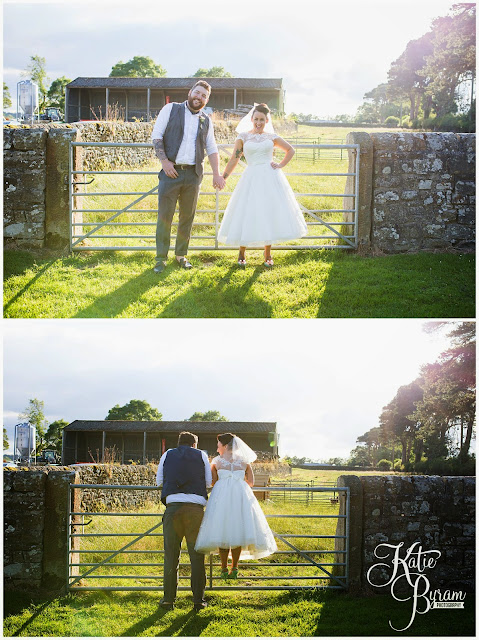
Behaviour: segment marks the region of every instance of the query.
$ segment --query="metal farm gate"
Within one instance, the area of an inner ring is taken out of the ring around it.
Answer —
[[[121,149],[127,154],[152,152],[153,145],[149,143],[71,142],[69,157],[70,251],[115,250],[155,250],[155,235],[157,210],[158,170],[124,169],[125,163],[119,168],[110,167],[107,158],[102,158],[102,153],[114,153]],[[336,248],[357,249],[358,229],[359,152],[359,145],[347,144],[292,144],[303,156],[308,155],[312,163],[328,161],[332,167],[351,151],[355,159],[353,172],[333,170],[328,171],[284,172],[294,181],[293,190],[304,215],[309,231],[307,237],[272,248],[287,250]],[[192,231],[190,250],[234,250],[238,248],[219,245],[218,231],[230,191],[208,190],[203,186]],[[96,161],[96,166],[107,167],[101,170],[89,170],[78,164],[77,156],[88,152]],[[230,156],[234,144],[218,144],[219,152]],[[321,191],[320,179],[328,179],[334,190]],[[129,178],[141,181],[131,191],[131,183],[124,181]],[[155,180],[144,186],[148,176],[155,176]],[[345,192],[344,179],[348,179],[349,189],[350,193]],[[90,185],[98,185],[99,191],[91,190]],[[352,205],[345,209],[344,199]],[[212,172],[205,172],[205,177],[212,176]],[[124,182],[125,190],[117,189]],[[150,164],[156,160],[150,155]],[[177,226],[176,215],[172,225]],[[236,170],[231,176],[239,176]],[[319,234],[317,228],[325,230]]]
[[[350,495],[348,487],[284,487],[268,486],[267,491],[270,496],[267,511],[276,510],[284,513],[265,513],[275,537],[278,549],[273,555],[260,561],[245,560],[239,563],[240,575],[237,581],[225,583],[219,576],[220,559],[212,553],[207,559],[207,591],[230,590],[264,590],[347,589],[349,576],[349,529]],[[141,513],[138,509],[131,510],[103,511],[105,491],[130,491],[153,492],[151,503],[158,502],[158,487],[148,486],[70,484],[68,500],[68,560],[67,591],[162,591],[163,575],[162,512]],[[275,497],[285,491],[289,494],[305,492],[319,496],[333,496],[328,507],[327,500],[310,501],[301,514],[296,502],[293,510]],[[82,511],[71,507],[80,500],[72,500],[74,491],[83,490],[98,491],[101,509]],[[178,591],[188,591],[190,578],[187,550],[181,549]],[[131,532],[131,517],[138,529],[138,521],[148,521],[146,530]],[[336,497],[342,495],[343,513],[339,513]],[[253,491],[264,493],[266,487],[254,487]]]

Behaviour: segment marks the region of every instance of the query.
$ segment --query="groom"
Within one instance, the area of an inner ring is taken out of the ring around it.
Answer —
[[[179,219],[175,247],[175,254],[178,265],[186,270],[193,267],[186,258],[197,201],[203,174],[203,165],[206,152],[213,172],[213,187],[223,189],[226,182],[219,172],[219,156],[214,137],[213,124],[209,117],[202,111],[210,98],[211,86],[201,79],[190,90],[186,101],[182,103],[168,103],[161,109],[152,132],[152,140],[156,154],[162,165],[162,170],[159,174],[159,183],[158,194],[159,200],[157,229],[156,234],[157,262],[153,270],[156,274],[164,271],[170,243],[171,225],[177,202],[179,206]]]
[[[207,488],[212,485],[212,477],[210,465],[206,453],[197,449],[198,436],[186,431],[179,434],[178,447],[167,451],[160,459],[156,480],[158,486],[162,486],[161,500],[166,506],[163,518],[164,550],[164,596],[160,603],[162,607],[168,610],[173,608],[178,586],[178,571],[181,543],[185,537],[191,565],[191,587],[194,603],[194,610],[199,611],[207,606],[204,597],[206,578],[204,562],[204,555],[195,551],[194,547],[203,516],[204,507],[207,502]]]

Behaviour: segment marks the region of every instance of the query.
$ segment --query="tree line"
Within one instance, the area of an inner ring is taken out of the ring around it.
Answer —
[[[357,111],[354,121],[368,123],[383,123],[389,126],[411,126],[415,128],[432,128],[436,130],[454,130],[475,131],[475,101],[474,97],[476,42],[475,30],[476,6],[471,3],[459,3],[452,6],[450,14],[433,20],[430,30],[418,39],[409,41],[403,53],[390,65],[387,82],[380,84],[364,95],[364,102]]]
[[[31,398],[23,412],[19,414],[18,419],[23,422],[27,422],[36,429],[36,440],[37,456],[47,449],[53,449],[61,456],[62,449],[63,429],[70,423],[62,419],[49,422],[45,417],[45,406],[43,401],[36,398]],[[105,420],[148,421],[161,421],[163,416],[159,410],[153,407],[145,400],[132,399],[123,406],[117,404],[109,410]],[[209,410],[204,412],[197,411],[184,421],[190,422],[209,421],[225,422],[229,419],[216,410]],[[4,426],[3,431],[3,450],[9,449],[9,442],[7,432]]]
[[[358,466],[441,474],[474,473],[475,457],[470,451],[475,428],[476,399],[475,360],[476,353],[475,326],[471,321],[458,324],[448,335],[450,339],[450,347],[440,355],[437,361],[422,367],[418,378],[399,388],[393,398],[383,409],[379,417],[378,424],[357,438],[358,446],[351,451],[348,464]],[[446,326],[445,321],[427,324],[426,331],[437,331]]]

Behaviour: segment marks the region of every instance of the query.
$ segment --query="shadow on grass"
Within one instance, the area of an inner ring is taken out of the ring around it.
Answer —
[[[52,259],[39,270],[31,280],[29,280],[27,284],[10,299],[8,301],[4,306],[3,311],[6,312],[12,304],[13,304],[27,292],[29,288],[35,284],[37,280],[39,280],[59,259]],[[33,259],[31,264],[27,266],[24,265],[21,270],[15,273],[10,273],[9,276],[16,275],[20,275],[33,266],[34,266],[35,262]]]
[[[4,616],[7,611],[9,615],[18,615],[27,608],[31,607],[34,602],[33,596],[21,593],[13,593],[5,592],[4,597]],[[58,600],[58,596],[52,596],[47,600],[39,602],[42,602],[34,605],[38,607],[32,615],[12,634],[12,637],[20,636],[34,621],[39,616],[51,605]]]
[[[246,317],[250,315],[249,311],[254,308],[254,317],[272,317],[272,305],[260,297],[251,293],[251,289],[255,282],[264,271],[262,266],[255,268],[244,282],[237,281],[238,269],[236,265],[230,267],[225,275],[219,279],[216,285],[206,285],[202,280],[190,286],[186,292],[178,296],[170,303],[166,305],[164,309],[157,317],[167,317],[171,318],[178,317],[217,317],[217,309],[226,307],[231,313],[223,313],[220,317]]]
[[[90,305],[79,311],[72,317],[77,318],[108,317],[113,317],[120,314],[132,303],[136,301],[151,288],[158,286],[158,277],[149,270],[128,281],[121,286],[110,293],[99,298]]]

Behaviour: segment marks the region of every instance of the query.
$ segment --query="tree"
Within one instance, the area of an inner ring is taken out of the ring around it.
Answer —
[[[423,429],[428,449],[428,458],[437,457],[445,457],[450,453],[454,453],[454,445],[458,448],[457,457],[460,462],[467,461],[474,430],[476,407],[476,382],[475,371],[476,351],[475,324],[471,322],[458,323],[447,335],[451,340],[451,347],[441,354],[436,363],[425,365],[422,370],[424,393],[424,400],[417,405],[416,414],[424,423]],[[427,331],[435,331],[448,325],[442,322],[428,324]],[[456,430],[458,433],[455,439],[451,436]]]
[[[49,79],[46,70],[46,61],[44,57],[35,55],[30,57],[31,61],[26,70],[22,75],[30,79],[38,85],[39,91],[39,110],[42,111],[45,106],[48,90]]]
[[[233,77],[231,73],[225,71],[224,67],[219,66],[215,66],[208,69],[200,68],[190,77],[200,77],[204,78],[211,77],[216,77],[220,78],[227,77]]]
[[[436,18],[432,24],[432,52],[426,57],[424,67],[418,73],[428,79],[428,86],[427,93],[431,96],[437,116],[453,113],[457,110],[456,97],[456,89],[463,80],[470,80],[473,84],[475,76],[476,41],[475,30],[476,6],[471,3],[454,4],[451,10],[452,15]]]
[[[160,65],[155,63],[150,57],[144,56],[134,56],[132,59],[125,63],[120,61],[113,66],[109,77],[164,77],[167,75],[167,71]]]
[[[36,428],[36,441],[37,451],[40,452],[44,447],[46,423],[44,412],[44,401],[41,401],[35,398],[29,400],[29,404],[25,409],[23,413],[19,414],[19,419],[27,422]]]
[[[66,85],[70,83],[72,80],[64,76],[56,79],[51,83],[47,96],[50,106],[59,108],[63,112],[65,112],[65,89]]]
[[[3,450],[7,450],[9,446],[9,442],[6,428],[4,426],[3,431]]]
[[[162,414],[155,408],[151,407],[149,403],[144,400],[133,399],[122,407],[116,405],[110,409],[105,419],[110,420],[144,421],[155,420],[162,420]]]
[[[214,410],[210,410],[205,412],[195,412],[187,421],[197,422],[202,421],[215,421],[224,422],[229,419],[219,413],[221,412]]]
[[[419,378],[411,383],[400,387],[392,401],[384,408],[380,418],[380,424],[384,439],[394,441],[394,439],[398,439],[401,445],[402,451],[402,465],[408,464],[413,447],[416,457],[416,462],[420,460],[422,453],[422,443],[421,436],[418,432],[421,425],[420,417],[413,415],[416,409],[417,403],[421,401],[423,397],[423,392]]]
[[[45,436],[46,447],[53,448],[60,454],[62,450],[62,442],[63,430],[69,423],[62,419],[53,422],[49,425],[47,430]]]
[[[3,83],[3,107],[4,109],[8,108],[12,106],[12,102],[10,93],[8,85],[4,82]]]
[[[392,63],[388,74],[389,96],[396,98],[408,97],[410,104],[410,120],[418,118],[421,101],[425,93],[429,79],[420,73],[426,63],[426,57],[432,54],[433,50],[432,37],[431,31],[420,38],[409,42],[401,56]]]

